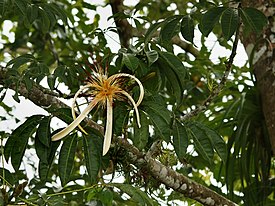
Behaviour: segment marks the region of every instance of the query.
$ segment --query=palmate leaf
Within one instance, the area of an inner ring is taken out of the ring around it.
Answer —
[[[7,162],[9,158],[10,156],[11,158],[11,162],[13,167],[15,171],[18,171],[28,142],[29,138],[35,132],[36,128],[40,121],[43,116],[41,115],[34,115],[30,117],[25,121],[25,122],[15,129],[11,135],[8,139],[5,145],[4,152],[5,158]]]
[[[89,130],[87,131],[89,135],[83,135],[83,144],[85,160],[86,167],[87,169],[91,184],[93,184],[97,182],[98,173],[101,166],[102,156],[103,138],[95,134],[92,130]]]
[[[61,181],[61,182],[64,187],[69,180],[70,180],[70,176],[73,168],[74,162],[74,158],[77,146],[77,133],[74,133],[65,139],[62,146],[60,151],[60,155],[58,161],[58,166],[59,174]]]
[[[221,16],[221,21],[222,31],[224,36],[227,41],[229,40],[236,30],[238,26],[239,22],[238,10],[237,9],[227,8],[223,13],[222,18]]]

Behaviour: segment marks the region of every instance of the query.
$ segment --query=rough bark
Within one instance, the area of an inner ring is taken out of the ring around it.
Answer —
[[[183,194],[187,197],[195,200],[207,206],[225,206],[223,205],[231,206],[235,206],[235,203],[227,199],[221,195],[210,189],[198,183],[193,181],[187,177],[183,175],[178,173],[170,168],[162,164],[158,161],[152,158],[150,153],[146,154],[140,151],[123,138],[115,137],[114,142],[118,144],[125,149],[126,153],[130,162],[128,163],[136,165],[140,169],[145,170],[149,174],[155,179],[161,183],[174,190]],[[31,101],[38,106],[43,108],[54,115],[65,121],[65,119],[57,113],[56,114],[52,108],[68,108],[68,106],[62,102],[56,97],[50,94],[51,92],[44,88],[40,86],[34,86],[29,92],[26,88],[22,83],[18,88],[18,93]],[[102,134],[104,133],[104,128],[96,123],[90,120],[86,119],[86,123],[91,127],[97,130]],[[3,85],[6,77],[5,70],[0,68],[0,85]],[[15,85],[10,85],[9,88],[11,89],[15,89]]]
[[[129,47],[129,41],[132,37],[132,27],[127,20],[128,19],[121,19],[117,17],[114,18],[116,24],[120,40],[121,46],[127,48]],[[110,4],[112,9],[113,14],[118,14],[123,12],[123,0],[110,0]]]
[[[244,45],[249,56],[253,54],[252,68],[256,78],[261,98],[262,108],[264,115],[272,148],[273,152],[273,155],[275,155],[275,51],[274,53],[275,43],[275,5],[274,1],[270,0],[243,0],[243,7],[254,7],[258,9],[264,13],[268,18],[269,22],[267,26],[261,36],[259,37],[254,34],[247,36],[243,36],[242,41]],[[253,48],[256,52],[251,53]]]

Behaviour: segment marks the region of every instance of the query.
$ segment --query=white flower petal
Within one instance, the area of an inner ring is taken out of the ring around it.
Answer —
[[[74,120],[76,119],[75,109],[74,109],[76,104],[76,100],[80,93],[87,88],[91,87],[89,86],[91,85],[86,85],[84,86],[77,91],[73,99],[71,110],[72,115]],[[80,124],[78,126],[81,131],[85,134],[87,135],[87,132],[82,128]]]
[[[107,116],[105,132],[104,138],[103,149],[103,156],[107,153],[109,149],[111,144],[112,132],[113,116],[113,114],[112,99],[108,99],[107,97]]]
[[[128,96],[128,98],[131,102],[133,104],[136,115],[138,127],[140,128],[141,127],[139,113],[137,106],[135,102],[131,96],[132,95],[129,95],[126,91],[122,90],[121,93],[125,95],[127,98]]]
[[[92,101],[83,111],[73,122],[64,129],[62,130],[56,134],[52,136],[52,141],[56,141],[61,139],[67,135],[80,124],[80,122],[84,119],[97,103],[97,101]]]
[[[125,77],[129,77],[135,80],[138,84],[140,89],[140,93],[139,98],[136,104],[136,106],[139,106],[143,99],[144,95],[144,88],[142,84],[139,79],[132,75],[125,73],[117,73],[119,74],[115,74],[108,78],[115,79],[123,76]]]

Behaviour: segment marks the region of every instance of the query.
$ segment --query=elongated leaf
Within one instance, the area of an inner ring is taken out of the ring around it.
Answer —
[[[74,158],[77,146],[77,135],[76,133],[72,135],[71,134],[68,138],[67,137],[63,143],[62,147],[61,147],[59,159],[58,161],[59,173],[62,185],[65,186],[68,181],[70,180],[70,176],[73,168],[74,162]]]
[[[183,88],[181,82],[176,74],[173,69],[169,66],[168,66],[166,62],[163,62],[163,60],[159,60],[159,68],[162,74],[163,73],[165,75],[168,81],[166,85],[166,86],[169,92],[170,88],[171,89],[170,93],[175,97],[175,101],[176,101],[179,106],[181,102],[183,97]]]
[[[63,8],[59,7],[57,4],[53,3],[48,3],[47,6],[53,10],[51,11],[62,20],[64,24],[67,24],[67,17],[66,13]]]
[[[153,100],[150,101],[146,100],[143,103],[143,109],[147,114],[155,129],[156,134],[160,136],[163,139],[168,142],[170,141],[170,112],[161,104],[160,103]]]
[[[50,145],[50,127],[51,117],[49,116],[45,116],[41,121],[36,134],[41,142],[43,144],[47,147],[51,146]]]
[[[198,122],[196,122],[197,127],[200,127],[204,132],[211,143],[212,146],[215,150],[221,159],[221,160],[225,162],[227,157],[227,150],[225,142],[219,134],[215,131],[205,125]]]
[[[193,43],[194,33],[194,22],[192,18],[188,15],[187,15],[183,17],[181,21],[181,33],[183,37],[183,38],[192,43]]]
[[[172,68],[176,75],[178,80],[180,81],[182,86],[184,85],[184,83],[186,75],[186,69],[185,67],[179,58],[173,54],[169,52],[159,52],[160,55],[167,64]]]
[[[226,40],[229,40],[236,30],[238,26],[239,22],[238,10],[237,9],[229,8],[223,12],[222,18],[221,16],[221,21],[222,31]]]
[[[240,10],[242,19],[246,28],[249,30],[252,30],[253,32],[260,33],[265,25],[267,24],[267,19],[265,15],[261,12],[258,10],[254,8],[243,8],[241,9]]]
[[[141,109],[140,114],[140,116],[141,128],[138,128],[136,121],[136,119],[134,119],[134,134],[133,143],[138,149],[143,150],[146,145],[148,141],[149,133],[149,119],[148,121],[147,116]]]
[[[188,136],[185,126],[180,123],[179,121],[175,120],[174,124],[173,125],[173,145],[176,153],[179,159],[181,160],[186,157],[185,156],[187,151],[188,143],[189,143]]]
[[[139,59],[132,54],[127,53],[123,53],[122,62],[122,64],[127,66],[130,70],[134,71],[138,68],[139,64]]]
[[[145,192],[141,190],[137,187],[131,186],[133,185],[118,183],[111,184],[118,188],[122,191],[129,195],[131,198],[131,200],[135,202],[139,205],[144,205],[151,206],[158,205],[157,203],[150,198],[149,198]]]
[[[25,122],[15,129],[7,141],[5,145],[5,150],[4,152],[6,160],[8,160],[10,156],[12,165],[16,172],[17,171],[18,171],[28,142],[29,137],[33,134],[36,129],[37,124],[39,124],[40,120],[42,117],[42,115],[36,115],[29,117]]]
[[[18,11],[20,11],[23,16],[25,13],[25,12],[27,5],[27,1],[25,0],[15,0],[14,3],[18,9]]]
[[[200,156],[210,164],[212,164],[214,155],[213,146],[203,130],[195,124],[193,123],[189,123],[188,128],[189,135],[191,136],[194,142],[194,145],[196,150]]]
[[[50,27],[50,20],[47,13],[42,9],[40,8],[38,12],[39,13],[39,17],[41,21],[40,27],[42,31],[44,34],[48,32]]]
[[[156,32],[164,23],[164,21],[160,21],[162,22],[155,23],[150,26],[145,35],[144,41],[146,45],[149,41],[150,41],[152,37]]]
[[[94,133],[93,133],[89,131],[89,135],[85,136],[83,136],[83,145],[85,158],[85,162],[89,177],[90,177],[90,181],[92,185],[93,184],[97,182],[98,172],[101,166],[102,148],[103,144],[103,138],[94,134]]]
[[[213,8],[206,12],[202,17],[201,21],[199,25],[199,28],[203,35],[208,36],[210,32],[211,32],[215,25],[219,20],[222,14],[226,8],[224,7],[215,7],[217,8]]]
[[[8,8],[8,7],[10,4],[9,5],[9,0],[0,0],[0,15],[3,17]]]
[[[28,62],[30,62],[35,61],[35,60],[34,56],[27,54],[23,55],[22,55],[11,60],[7,63],[7,67],[11,65],[13,65],[12,69],[17,69],[21,66]]]
[[[179,33],[180,29],[180,22],[181,16],[173,16],[173,17],[166,19],[164,24],[160,32],[160,38],[161,42],[165,44],[170,42],[173,37],[177,34]]]

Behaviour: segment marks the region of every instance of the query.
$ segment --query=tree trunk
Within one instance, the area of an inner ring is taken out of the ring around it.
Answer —
[[[244,7],[254,7],[258,9],[264,13],[268,18],[268,24],[259,39],[254,33],[248,36],[242,36],[242,41],[244,45],[247,52],[248,56],[250,56],[254,47],[255,47],[255,51],[253,55],[252,67],[257,81],[257,84],[260,94],[262,106],[262,110],[264,115],[267,128],[273,153],[275,156],[275,50],[274,52],[275,44],[275,20],[274,22],[275,14],[275,5],[274,1],[270,0],[243,0],[242,5]]]

